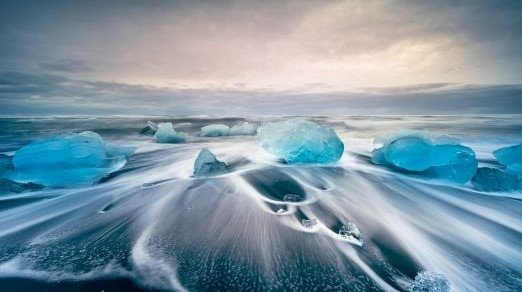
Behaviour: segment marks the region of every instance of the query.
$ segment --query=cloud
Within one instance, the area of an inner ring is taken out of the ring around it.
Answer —
[[[472,83],[477,84],[522,83],[522,31],[522,1],[514,0],[499,1],[477,0],[449,1],[401,1],[395,0],[339,1],[238,1],[217,1],[61,1],[44,4],[40,1],[5,1],[0,12],[0,67],[4,70],[35,72],[47,71],[73,73],[77,76],[131,83],[168,84],[176,83],[199,87],[209,83],[245,83],[253,86],[285,89],[317,83],[344,90],[355,87],[382,87],[429,83]],[[83,60],[84,64],[75,64],[50,60]],[[88,71],[84,66],[96,68],[96,72]]]
[[[93,70],[87,63],[81,60],[76,60],[67,59],[63,60],[59,60],[54,62],[44,62],[39,64],[40,68],[46,70],[72,73],[79,72],[87,72]]]
[[[107,114],[208,115],[352,115],[399,114],[522,114],[522,85],[470,85],[448,84],[423,84],[400,87],[359,89],[352,91],[318,91],[258,89],[247,87],[233,87],[177,88],[68,78],[60,75],[42,75],[17,72],[0,72],[0,114]]]

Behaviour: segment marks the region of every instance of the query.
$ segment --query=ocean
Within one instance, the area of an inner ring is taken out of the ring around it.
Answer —
[[[324,165],[291,165],[282,163],[264,151],[253,136],[199,137],[201,126],[218,123],[233,125],[246,121],[257,124],[297,117],[206,117],[64,116],[0,117],[0,153],[10,155],[33,140],[68,132],[94,131],[103,137],[107,144],[137,148],[124,167],[91,186],[70,188],[47,188],[16,193],[0,194],[0,291],[329,291],[407,291],[418,274],[423,271],[441,275],[450,283],[452,291],[522,291],[522,194],[518,192],[479,192],[470,185],[455,185],[398,172],[371,163],[370,159],[375,139],[403,129],[413,129],[456,138],[475,151],[479,165],[495,165],[492,150],[522,142],[522,115],[464,115],[460,116],[359,116],[305,117],[310,120],[332,127],[343,141],[345,149],[340,162]],[[206,147],[230,166],[230,172],[209,177],[196,178],[192,176],[194,161],[200,150]],[[178,144],[157,144],[151,135],[138,133],[149,122],[172,122],[176,131],[188,133],[187,143]],[[361,244],[347,240],[338,231],[351,222],[360,230]],[[299,200],[287,200],[287,194],[297,195]],[[312,228],[306,226],[307,220],[315,220]]]

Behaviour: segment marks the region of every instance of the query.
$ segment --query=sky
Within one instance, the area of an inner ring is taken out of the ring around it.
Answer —
[[[522,0],[421,1],[378,0],[310,1],[196,1],[47,1],[1,0],[0,16],[0,114],[127,114],[150,115],[288,115],[411,114],[522,114]]]

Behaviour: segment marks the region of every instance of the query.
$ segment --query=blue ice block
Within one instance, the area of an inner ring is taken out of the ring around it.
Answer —
[[[342,156],[344,149],[344,145],[333,129],[310,121],[298,119],[264,124],[258,130],[257,139],[262,147],[268,152],[277,157],[282,159],[288,163],[330,163],[338,161]]]
[[[93,184],[106,175],[123,167],[127,161],[122,152],[129,153],[128,151],[117,151],[113,148],[108,152],[101,136],[93,132],[87,131],[78,134],[70,133],[35,141],[18,150],[12,158],[14,169],[5,175],[9,179],[22,183],[30,182],[53,187],[88,185]]]

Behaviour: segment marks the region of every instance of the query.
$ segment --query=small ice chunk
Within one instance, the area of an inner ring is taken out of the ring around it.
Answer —
[[[414,282],[411,283],[407,291],[414,292],[450,292],[450,282],[441,274],[425,271],[420,271],[416,276]]]
[[[5,177],[14,181],[21,183],[31,182],[47,186],[58,187],[80,185],[89,185],[96,182],[106,175],[123,167],[127,161],[124,155],[117,154],[117,150],[108,151],[104,144],[103,139],[96,133],[87,131],[77,134],[73,133],[56,136],[35,141],[18,150],[12,158],[14,169],[6,174]]]
[[[490,191],[494,192],[509,191],[515,191],[522,187],[522,181],[518,175],[506,172],[502,170],[493,168],[485,167],[480,167],[477,171],[471,182],[474,187],[478,190],[483,191]]]
[[[317,224],[317,219],[313,218],[315,219],[302,219],[302,223],[305,228],[310,229],[314,228]]]
[[[232,126],[230,130],[230,134],[231,136],[236,135],[255,135],[257,130],[255,126],[252,124],[245,122],[246,123],[239,124]]]
[[[155,123],[151,121],[148,121],[146,126],[145,127],[141,129],[139,133],[142,134],[149,133],[149,132],[153,134],[158,130],[158,125]]]
[[[501,148],[493,151],[494,158],[495,157],[499,163],[508,168],[509,171],[516,173],[522,174],[522,143],[517,145]]]
[[[201,128],[201,134],[199,134],[203,137],[209,137],[228,136],[230,133],[230,129],[227,125],[221,124],[210,124],[212,125],[208,125]]]
[[[283,209],[278,209],[280,210],[276,210],[278,211],[275,213],[280,214],[281,214],[287,211]]]
[[[197,177],[205,176],[215,174],[223,173],[229,170],[227,166],[224,162],[218,160],[212,152],[207,148],[203,148],[196,159],[194,165],[194,176]]]
[[[283,197],[283,201],[288,202],[300,202],[302,199],[303,198],[299,195],[295,194],[285,194]]]
[[[158,128],[154,136],[156,140],[157,143],[180,143],[185,142],[187,136],[183,133],[179,133],[174,130],[172,123],[168,122],[166,123],[160,123],[158,124]]]
[[[342,239],[361,245],[363,244],[363,238],[361,233],[359,229],[355,223],[351,221],[350,221],[345,225],[344,225],[339,229],[338,233],[341,237]]]
[[[474,151],[470,148],[459,144],[458,140],[444,136],[432,139],[420,132],[409,131],[396,134],[387,139],[385,139],[381,148],[375,149],[372,153],[372,163],[378,164],[387,165],[401,171],[417,173],[427,177],[463,184],[470,180],[475,175],[478,164]]]
[[[288,163],[332,163],[338,161],[342,156],[344,149],[344,145],[333,129],[307,120],[298,119],[264,124],[258,129],[257,138],[261,146],[268,152]]]

